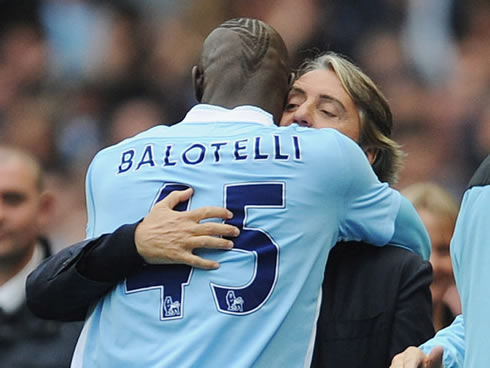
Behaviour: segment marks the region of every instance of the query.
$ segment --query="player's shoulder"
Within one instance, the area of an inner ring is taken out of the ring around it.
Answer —
[[[153,127],[139,133],[131,137],[124,139],[119,142],[112,145],[106,147],[97,152],[93,160],[109,156],[115,152],[120,152],[120,151],[133,146],[150,143],[154,139],[160,136],[164,136],[166,131],[171,127],[163,125],[158,125]]]
[[[130,153],[132,151],[136,151],[139,147],[143,147],[154,144],[156,138],[154,137],[163,136],[165,131],[171,127],[159,125],[139,133],[132,137],[127,138],[115,144],[103,148],[96,153],[92,159],[89,166],[89,175],[95,175],[96,172],[100,174],[116,163],[120,161],[122,152]]]

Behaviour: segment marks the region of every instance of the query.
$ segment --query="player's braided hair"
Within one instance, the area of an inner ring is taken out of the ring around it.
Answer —
[[[234,18],[223,23],[217,28],[227,28],[239,34],[242,48],[241,56],[241,65],[244,71],[250,74],[252,74],[259,68],[270,45],[270,34],[264,23],[256,19],[242,18]]]

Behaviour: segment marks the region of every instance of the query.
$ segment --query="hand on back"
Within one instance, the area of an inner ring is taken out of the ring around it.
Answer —
[[[187,200],[193,195],[192,189],[181,191],[174,191],[161,201],[156,204],[142,222],[137,226],[135,234],[135,243],[138,252],[148,264],[186,264],[194,267],[206,269],[217,269],[220,263],[197,256],[193,252],[196,248],[230,249],[233,247],[233,241],[221,237],[234,237],[239,235],[239,229],[231,225],[213,222],[200,223],[204,220],[214,218],[228,219],[232,218],[232,213],[225,208],[209,206],[183,212],[172,210],[179,203]]]

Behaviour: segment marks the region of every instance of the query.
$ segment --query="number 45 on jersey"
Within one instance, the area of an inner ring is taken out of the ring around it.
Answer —
[[[215,284],[210,281],[211,290],[218,312],[237,315],[246,315],[259,309],[268,299],[273,291],[277,277],[279,254],[279,247],[269,235],[261,229],[247,227],[247,208],[284,208],[284,183],[276,182],[246,183],[232,184],[225,187],[224,199],[225,207],[234,213],[234,217],[224,222],[240,228],[240,236],[234,239],[234,251],[251,252],[255,257],[255,270],[252,278],[247,284],[240,287],[235,287]],[[162,321],[182,318],[184,314],[184,304],[185,288],[191,281],[193,268],[185,265],[148,265],[143,269],[126,279],[126,290],[127,294],[155,289],[161,289],[160,308],[161,312],[160,317]],[[172,191],[188,189],[190,186],[183,184],[165,184],[161,189],[155,203],[163,199]],[[189,201],[178,204],[176,210],[188,210]]]

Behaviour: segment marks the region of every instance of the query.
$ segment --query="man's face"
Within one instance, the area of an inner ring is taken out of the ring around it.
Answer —
[[[360,122],[358,112],[351,97],[346,92],[337,76],[333,71],[326,69],[319,69],[307,73],[303,75],[295,81],[289,94],[285,110],[280,123],[281,126],[287,126],[293,123],[314,128],[334,128],[359,143],[360,135]]]
[[[32,169],[21,160],[13,159],[7,159],[0,163],[0,265],[7,265],[19,262],[30,254],[40,231],[41,226],[46,217],[43,199],[36,182],[36,178]]]

